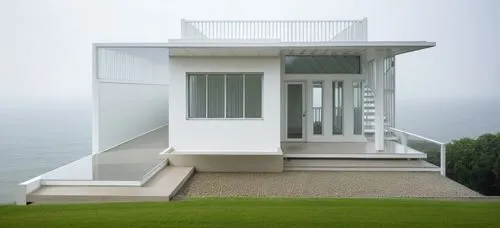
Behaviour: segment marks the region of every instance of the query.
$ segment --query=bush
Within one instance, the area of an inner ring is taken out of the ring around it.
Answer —
[[[446,146],[446,171],[447,177],[485,195],[500,195],[500,133],[495,134],[486,134],[482,135],[476,139],[466,138],[453,141]],[[427,161],[431,163],[439,166],[440,160],[440,147],[434,144],[421,141],[409,141],[408,145],[413,148],[427,153],[428,157]]]

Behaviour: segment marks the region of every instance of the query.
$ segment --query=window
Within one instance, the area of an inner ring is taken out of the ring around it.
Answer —
[[[333,127],[332,125],[333,131],[333,135],[342,135],[343,133],[343,82],[341,81],[333,81],[332,84],[333,98],[332,96],[333,104],[333,114]]]
[[[360,56],[348,55],[340,55],[328,56],[316,55],[314,56],[285,56],[285,73],[290,74],[356,74],[360,74],[361,71]]]
[[[313,134],[316,135],[322,135],[323,133],[323,82],[321,81],[316,81],[314,82],[313,83],[313,90],[312,88],[313,96]]]
[[[193,73],[187,75],[188,99],[188,118],[262,118],[262,73],[215,73],[205,74]]]

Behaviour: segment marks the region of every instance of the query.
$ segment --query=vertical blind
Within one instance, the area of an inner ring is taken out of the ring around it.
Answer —
[[[262,118],[262,73],[211,73],[209,74],[188,74],[188,118]]]

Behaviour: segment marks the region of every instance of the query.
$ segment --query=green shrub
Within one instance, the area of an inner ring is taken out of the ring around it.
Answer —
[[[446,173],[448,177],[468,187],[485,195],[500,195],[500,133],[495,134],[485,134],[480,136],[476,139],[466,138],[455,140],[447,144],[446,149]],[[415,140],[407,142],[409,146],[422,152],[426,152],[428,156],[427,161],[431,163],[439,166],[440,162],[440,149],[438,145],[427,142]]]

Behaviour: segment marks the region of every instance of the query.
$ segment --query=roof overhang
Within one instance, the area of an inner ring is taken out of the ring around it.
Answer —
[[[398,55],[436,46],[435,42],[417,41],[339,41],[325,42],[299,43],[295,42],[291,43],[275,41],[207,41],[193,40],[170,40],[170,43],[149,43],[127,44],[96,44],[97,47],[149,47],[168,48],[170,56],[246,56],[280,56],[281,54],[290,55],[360,55],[368,53],[380,53],[385,56]]]

